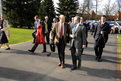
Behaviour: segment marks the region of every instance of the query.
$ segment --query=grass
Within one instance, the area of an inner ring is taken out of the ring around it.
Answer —
[[[10,46],[12,44],[22,43],[23,42],[32,41],[33,39],[32,34],[34,30],[32,29],[28,29],[14,28],[10,27],[9,29],[10,33],[10,37],[9,42]]]
[[[121,34],[118,34],[119,45],[120,55],[120,59],[121,57]]]

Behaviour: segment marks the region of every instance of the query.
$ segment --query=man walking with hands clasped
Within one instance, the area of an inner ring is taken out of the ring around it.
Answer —
[[[108,39],[108,36],[110,32],[110,28],[111,29],[109,25],[106,21],[106,16],[104,15],[102,16],[101,17],[101,22],[98,23],[96,29],[95,28],[94,38],[95,40],[94,47],[96,58],[95,59],[99,62],[101,62],[102,52],[103,54],[103,48],[104,48],[106,43]]]

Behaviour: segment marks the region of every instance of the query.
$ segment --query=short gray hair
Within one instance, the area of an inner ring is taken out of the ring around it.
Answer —
[[[60,15],[59,18],[64,17],[66,17],[64,15]]]
[[[80,22],[80,17],[78,16],[73,17],[77,19],[76,20]]]
[[[45,19],[49,17],[47,16],[45,16]]]

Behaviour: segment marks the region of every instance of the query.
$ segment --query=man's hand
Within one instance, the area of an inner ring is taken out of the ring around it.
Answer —
[[[76,36],[71,34],[70,37],[72,38],[76,38],[74,37]]]
[[[75,38],[75,35],[72,35],[72,38]]]
[[[86,45],[83,45],[82,48],[86,48]]]
[[[53,38],[54,37],[50,37],[51,41]]]
[[[101,31],[101,34],[103,34],[103,31]]]

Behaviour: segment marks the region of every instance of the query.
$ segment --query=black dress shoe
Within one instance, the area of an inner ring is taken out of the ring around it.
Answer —
[[[46,51],[47,50],[43,50],[42,53],[45,53]]]
[[[34,51],[30,50],[27,51],[34,53]]]
[[[10,50],[10,48],[5,49],[8,50]]]
[[[77,69],[77,67],[72,67],[71,70],[73,70]]]
[[[98,57],[96,57],[95,60],[98,60]]]
[[[50,53],[46,55],[48,56],[48,57],[52,54]]]
[[[98,58],[98,62],[101,62],[101,60],[102,59]]]

